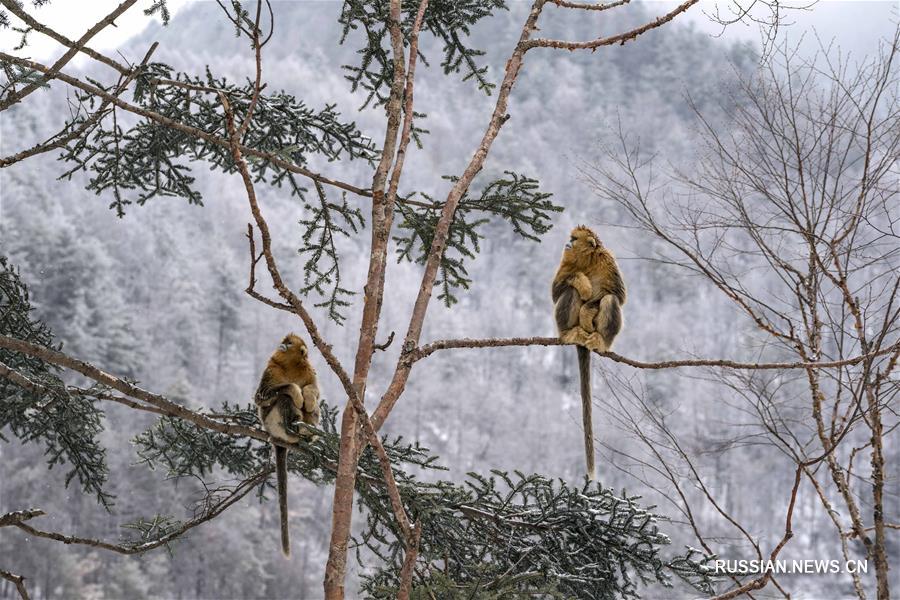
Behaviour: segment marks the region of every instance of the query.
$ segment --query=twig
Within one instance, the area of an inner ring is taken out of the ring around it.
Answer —
[[[853,539],[858,536],[858,532],[851,530],[845,532],[841,532],[841,536],[849,539]],[[884,528],[889,529],[900,530],[900,524],[884,523]],[[866,532],[875,530],[874,526],[862,529]]]
[[[11,573],[4,570],[0,570],[0,577],[8,580],[14,584],[22,600],[30,600],[30,598],[24,584],[25,578],[22,576]]]
[[[262,89],[261,83],[262,69],[261,56],[262,44],[260,41],[260,32],[259,25],[263,0],[257,0],[257,7],[253,31],[250,37],[252,39],[255,57],[255,78],[252,96],[247,111],[241,124],[238,128],[237,136],[239,140],[243,139],[248,129]]]
[[[391,345],[393,341],[395,336],[395,332],[391,331],[387,340],[382,344],[376,344],[373,346],[373,350],[377,350],[384,351]]]
[[[11,512],[1,515],[0,516],[0,527],[15,525],[21,522],[37,517],[42,516],[46,514],[43,510],[34,508],[24,510]]]
[[[277,293],[291,306],[293,312],[302,320],[313,343],[341,382],[348,395],[353,394],[353,388],[346,371],[333,353],[331,346],[322,337],[317,326],[297,295],[292,292],[283,281],[271,249],[271,237],[267,223],[261,212],[250,172],[242,153],[234,120],[234,115],[229,102],[225,94],[220,92],[219,96],[225,111],[226,123],[230,138],[229,147],[232,153],[232,157],[243,181],[252,213],[262,239],[262,253]]]
[[[246,235],[249,241],[250,257],[250,264],[249,283],[245,291],[248,295],[257,300],[272,307],[289,312],[294,313],[293,309],[290,305],[278,302],[262,295],[255,290],[256,279],[255,274],[255,269],[257,264],[264,255],[256,253],[254,234],[252,225],[248,223],[248,230]]]

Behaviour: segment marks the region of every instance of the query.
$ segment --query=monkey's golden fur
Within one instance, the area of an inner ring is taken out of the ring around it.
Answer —
[[[260,419],[267,431],[278,440],[289,443],[297,443],[301,437],[291,423],[298,420],[311,425],[317,425],[320,417],[318,402],[319,391],[316,373],[309,361],[307,347],[300,337],[292,333],[284,338],[279,346],[269,359],[254,398],[260,414]],[[290,408],[295,414],[291,415],[285,414],[283,410],[274,411],[278,402],[290,399]]]
[[[610,348],[622,325],[621,307],[626,301],[626,289],[613,254],[603,246],[596,234],[585,226],[579,226],[572,230],[569,244],[564,251],[561,262],[553,281],[552,291],[557,327],[563,341],[574,343],[602,352]]]
[[[605,248],[594,232],[585,226],[579,226],[571,231],[570,241],[563,253],[562,259],[552,283],[551,293],[554,304],[554,315],[560,337],[563,342],[578,344],[577,351],[580,375],[586,457],[588,476],[593,479],[595,474],[591,411],[592,405],[590,382],[590,350],[603,351],[609,350],[623,323],[621,307],[626,301],[626,289],[613,254]]]
[[[319,401],[319,389],[316,373],[308,359],[308,350],[302,339],[292,333],[286,336],[270,358],[263,373],[254,398],[258,411],[260,422],[274,440],[283,444],[296,444],[307,434],[297,428],[298,421],[314,426],[318,424],[320,416]],[[281,525],[282,549],[286,557],[290,555],[290,546],[287,515],[287,450],[284,446],[273,443],[276,461],[276,469]]]

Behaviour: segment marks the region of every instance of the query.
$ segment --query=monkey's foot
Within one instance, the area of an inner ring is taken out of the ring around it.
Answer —
[[[608,351],[609,347],[605,340],[604,340],[600,334],[595,332],[589,335],[583,345],[592,351],[603,352]]]
[[[576,326],[564,332],[561,336],[561,341],[567,344],[575,344],[585,346],[588,340],[592,334],[590,334],[580,327]]]

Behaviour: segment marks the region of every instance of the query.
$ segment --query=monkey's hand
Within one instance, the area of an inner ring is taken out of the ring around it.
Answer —
[[[304,403],[303,391],[302,391],[301,387],[294,383],[290,383],[283,388],[282,392],[290,396],[293,407],[298,416],[303,411]]]
[[[319,398],[320,394],[318,386],[316,383],[305,385],[302,390],[303,404],[303,408],[304,412],[312,413],[318,411]]]
[[[258,392],[254,397],[254,401],[256,405],[263,408],[267,408],[271,406],[276,401],[278,394],[268,394],[268,395]]]
[[[570,279],[569,283],[577,292],[582,301],[587,301],[592,295],[592,286],[588,277],[582,272],[576,272]]]
[[[320,409],[317,405],[314,410],[309,412],[304,412],[302,416],[302,421],[307,424],[313,426],[318,426],[320,419],[321,414]],[[315,437],[312,438],[315,439]]]
[[[595,326],[594,321],[600,309],[599,304],[592,304],[584,303],[579,312],[579,327],[588,333],[593,333],[595,330]]]
[[[320,420],[320,414],[319,401],[320,391],[316,382],[314,382],[303,387],[302,391],[304,402],[303,410],[301,414],[302,421],[308,425],[317,426]],[[315,441],[316,436],[312,435],[309,441]]]

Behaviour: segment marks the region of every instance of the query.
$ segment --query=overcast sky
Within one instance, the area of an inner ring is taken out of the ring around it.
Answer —
[[[877,46],[877,39],[889,37],[896,25],[898,17],[898,2],[894,0],[821,0],[809,11],[790,11],[788,20],[794,24],[781,29],[781,35],[798,41],[803,33],[815,30],[821,39],[827,42],[834,40],[842,49],[857,55],[871,53]],[[50,5],[37,9],[38,16],[53,28],[70,37],[77,37],[117,5],[120,0],[54,0]],[[150,5],[149,0],[144,0],[118,20],[117,27],[109,27],[91,41],[91,46],[99,50],[113,49],[146,26],[148,21],[141,9]],[[717,5],[724,15],[734,3],[726,0],[701,0],[700,6],[692,9],[686,16],[702,29],[713,35],[721,32],[721,26],[712,22],[704,13],[712,13]],[[29,47],[20,53],[40,60],[47,60],[61,53],[59,47],[42,35],[31,34]],[[758,40],[759,32],[757,26],[739,23],[726,28],[724,38]],[[0,36],[0,47],[7,51],[17,44],[18,37],[10,32],[2,32]],[[663,13],[677,3],[658,0],[648,0],[648,4],[656,11]],[[170,9],[175,13],[192,2],[213,0],[169,0]],[[806,34],[806,46],[812,50],[815,44],[814,36]],[[280,0],[285,1],[339,1],[335,0]],[[789,0],[800,6],[805,0]],[[745,5],[751,0],[739,0]]]

